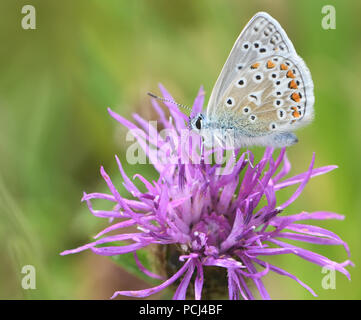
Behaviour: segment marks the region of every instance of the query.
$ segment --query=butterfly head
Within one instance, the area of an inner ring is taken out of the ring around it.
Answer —
[[[205,117],[202,113],[198,113],[197,115],[191,118],[190,119],[189,123],[190,129],[195,130],[193,131],[199,132],[204,128],[205,118]]]

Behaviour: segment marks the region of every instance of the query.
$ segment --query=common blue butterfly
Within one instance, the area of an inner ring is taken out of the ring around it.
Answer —
[[[199,114],[190,119],[190,127],[203,136],[205,145],[210,146],[216,143],[223,146],[231,146],[235,148],[254,145],[281,147],[290,146],[298,141],[293,131],[311,122],[314,116],[314,105],[313,82],[309,70],[302,59],[297,54],[292,43],[283,29],[277,21],[265,12],[259,12],[248,23],[236,41],[212,91],[205,114]]]

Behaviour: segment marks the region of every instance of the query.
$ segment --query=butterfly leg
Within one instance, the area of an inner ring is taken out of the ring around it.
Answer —
[[[235,131],[232,129],[228,129],[226,135],[225,139],[227,139],[227,145],[229,145],[231,150],[232,150],[233,163],[236,164],[236,154],[235,137]]]
[[[250,159],[250,155],[249,157],[250,153],[249,149],[246,153],[246,159],[247,157],[246,161],[249,163],[250,167],[254,169],[254,167]]]
[[[230,128],[226,128],[228,129],[222,129],[220,136],[221,136],[222,144],[222,148],[225,150],[227,155],[230,153],[228,153],[229,151],[231,152],[231,156],[234,164],[236,163],[236,153],[235,138],[235,134],[234,129]]]
[[[201,137],[201,144],[200,148],[201,156],[201,163],[204,163],[204,158],[205,146],[204,148],[205,142],[204,144],[204,139],[205,138]]]
[[[235,149],[232,149],[232,153],[233,163],[236,164],[236,154]]]

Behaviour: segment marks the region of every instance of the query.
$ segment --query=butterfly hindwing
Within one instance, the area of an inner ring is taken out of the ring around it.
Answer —
[[[307,94],[309,90],[312,90],[312,83],[305,83],[299,66],[290,58],[286,58],[282,56],[272,56],[267,58],[256,60],[249,65],[245,66],[244,70],[240,70],[226,90],[222,99],[223,104],[218,107],[217,112],[221,112],[219,118],[232,124],[237,128],[241,128],[244,134],[251,136],[263,135],[274,132],[280,132],[292,130],[297,128],[311,120],[310,113],[306,111],[309,103]]]

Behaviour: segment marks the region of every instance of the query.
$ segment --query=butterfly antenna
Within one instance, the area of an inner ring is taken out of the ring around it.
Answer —
[[[171,103],[177,105],[179,107],[183,108],[187,110],[192,111],[192,109],[191,108],[187,106],[176,102],[172,100],[166,98],[160,97],[150,92],[147,93],[147,94],[152,97],[158,100]]]

